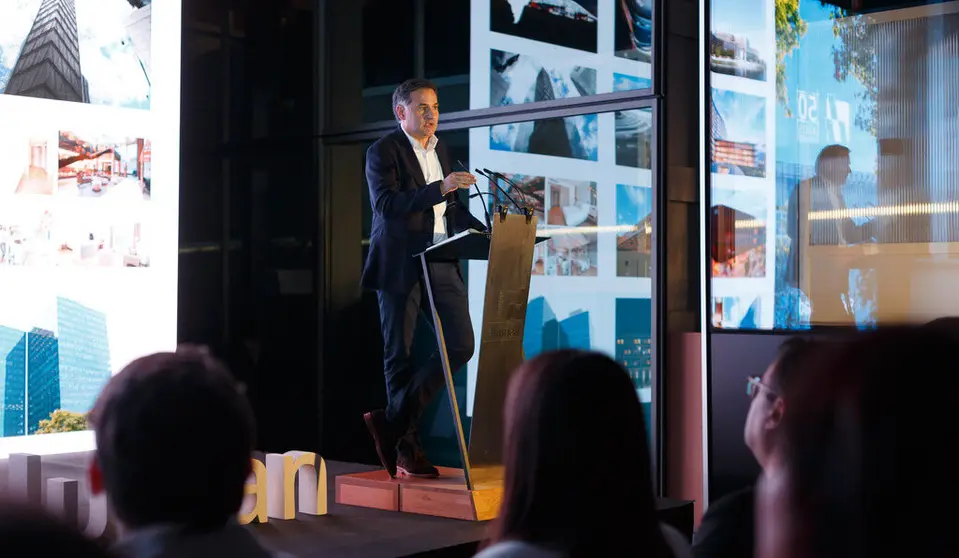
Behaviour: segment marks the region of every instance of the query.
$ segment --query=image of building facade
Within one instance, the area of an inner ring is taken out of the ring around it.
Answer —
[[[59,341],[53,331],[35,328],[25,335],[27,346],[27,365],[26,369],[27,389],[26,430],[28,434],[35,434],[41,420],[49,418],[52,412],[61,408],[61,390],[59,358]]]
[[[43,0],[33,24],[24,42],[6,87],[5,94],[17,95],[86,103],[90,102],[89,85],[81,70],[78,30],[76,15],[75,0]]]
[[[92,406],[101,389],[111,376],[110,353],[108,338],[106,315],[69,299],[59,297],[57,306],[60,348],[60,385],[69,389],[61,389],[61,408],[75,412],[87,412]]]
[[[627,371],[637,390],[650,388],[652,380],[652,370],[651,366],[652,358],[652,311],[651,300],[647,298],[617,298],[615,308],[615,325],[616,345],[615,358]]]
[[[49,418],[54,411],[61,409],[78,413],[86,413],[91,409],[100,391],[111,376],[110,355],[105,314],[66,298],[57,298],[57,332],[36,328],[26,331],[0,326],[0,358],[2,362],[0,389],[0,435],[5,437],[35,434],[41,421]]]
[[[636,225],[634,230],[617,235],[617,277],[650,277],[652,258],[652,215],[647,215]]]
[[[525,356],[529,358],[543,352],[561,349],[591,349],[590,318],[589,312],[585,311],[574,312],[564,319],[558,319],[550,304],[545,297],[541,296],[531,300],[528,304],[523,345]]]
[[[17,329],[0,326],[0,365],[2,369],[0,373],[0,436],[17,436],[25,434],[26,382],[26,332]]]

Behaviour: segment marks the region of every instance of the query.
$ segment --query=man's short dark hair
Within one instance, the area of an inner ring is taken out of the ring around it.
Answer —
[[[203,348],[185,347],[174,353],[158,353],[135,360],[109,381],[98,399],[89,417],[96,434],[98,464],[102,472],[105,489],[119,519],[130,528],[159,524],[176,524],[201,529],[216,529],[237,514],[241,505],[254,442],[254,422],[252,410],[239,385],[222,362]],[[184,468],[174,474],[178,462]]]
[[[398,86],[394,91],[392,99],[392,105],[394,116],[397,120],[396,113],[396,107],[402,104],[407,104],[411,102],[411,97],[414,92],[421,89],[429,89],[438,94],[438,90],[435,84],[428,80],[419,78],[413,78],[405,81]]]
[[[810,365],[815,352],[826,349],[826,340],[802,336],[794,336],[787,339],[779,346],[774,370],[771,381],[771,387],[781,396],[785,397],[791,392],[796,379]]]
[[[825,147],[818,154],[815,162],[817,174],[821,174],[827,161],[832,161],[838,159],[848,159],[850,156],[850,149],[845,146],[837,144],[833,144]]]

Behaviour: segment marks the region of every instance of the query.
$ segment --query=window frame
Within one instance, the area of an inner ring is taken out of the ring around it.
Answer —
[[[666,259],[664,249],[667,213],[664,180],[666,163],[663,123],[665,112],[663,80],[665,69],[663,51],[665,0],[652,0],[652,32],[651,87],[589,96],[443,113],[437,132],[441,133],[511,123],[649,108],[652,114],[651,170],[652,218],[652,251],[650,259],[651,343],[651,410],[652,424],[648,424],[654,489],[659,497],[666,492],[665,458],[664,392],[667,354],[666,333]],[[354,144],[372,141],[395,129],[397,123],[392,120],[363,123],[348,127],[334,128],[325,126],[329,113],[328,103],[333,85],[329,77],[333,49],[327,40],[329,26],[335,24],[326,13],[332,3],[342,1],[352,2],[357,0],[316,0],[318,66],[315,78],[318,104],[315,141],[318,154],[318,241],[316,245],[318,262],[316,277],[319,315],[318,342],[321,398],[323,394],[323,341],[332,310],[338,306],[333,300],[330,272],[335,265],[329,247],[333,237],[343,239],[343,231],[333,231],[331,225],[331,198],[335,186],[328,170],[329,146]],[[367,241],[357,229],[355,236],[360,246]]]

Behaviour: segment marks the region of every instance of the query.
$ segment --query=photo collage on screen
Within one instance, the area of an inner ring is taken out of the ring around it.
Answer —
[[[653,111],[644,109],[506,123],[470,130],[470,168],[490,169],[496,181],[479,180],[489,191],[485,209],[492,211],[498,204],[510,205],[509,197],[534,209],[540,235],[550,238],[535,247],[524,343],[526,358],[551,349],[576,348],[600,350],[614,357],[627,368],[643,402],[650,402],[651,372],[651,276]],[[652,0],[551,0],[547,1],[472,0],[470,103],[472,110],[630,91],[651,90]],[[487,262],[469,262],[470,307],[479,336]],[[469,364],[468,413],[471,405],[477,361]],[[484,211],[483,201],[476,198],[471,208],[478,215]]]
[[[800,269],[829,271],[822,266],[813,266],[803,245],[841,245],[833,228],[814,228],[806,241],[799,230],[798,192],[825,178],[818,175],[817,162],[845,159],[838,198],[825,205],[853,209],[867,208],[876,204],[876,174],[878,155],[871,84],[875,73],[870,68],[870,23],[861,17],[848,17],[840,10],[814,0],[770,3],[760,0],[715,0],[711,3],[710,62],[711,95],[709,100],[711,195],[709,215],[712,273],[712,326],[723,328],[760,329],[806,329],[813,320],[814,308]],[[846,302],[856,324],[871,324],[875,309],[874,270],[850,268],[848,276],[838,277],[835,298]],[[852,219],[858,227],[871,218],[857,215]],[[829,309],[821,306],[820,317]]]
[[[774,100],[776,92],[776,73],[774,7],[764,0],[714,0],[711,4],[711,28],[709,38],[709,64],[711,88],[708,104],[709,132],[709,169],[711,173],[710,205],[707,216],[712,281],[711,324],[719,328],[757,328],[765,324],[771,314],[774,252],[768,247],[774,237],[769,226],[775,219],[774,169],[769,162],[774,156]]]
[[[0,223],[0,438],[48,433],[54,413],[86,414],[109,377],[151,345],[152,329],[140,326],[143,321],[169,322],[152,313],[157,304],[170,304],[154,283],[156,227],[154,197],[164,197],[165,184],[152,185],[153,142],[151,116],[156,76],[151,75],[152,3],[109,0],[6,0],[0,12]],[[172,269],[172,289],[175,293],[176,269]]]

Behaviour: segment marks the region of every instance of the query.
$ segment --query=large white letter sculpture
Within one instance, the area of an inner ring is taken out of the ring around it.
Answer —
[[[42,504],[52,513],[73,524],[79,524],[79,483],[76,479],[54,478],[47,479],[46,499],[42,502],[42,465],[41,456],[26,454],[10,454],[8,464],[8,486],[12,498],[34,505]],[[86,524],[82,529],[89,538],[100,538],[106,534],[108,523],[107,498],[103,495],[95,496],[91,494],[89,498],[89,512]]]

